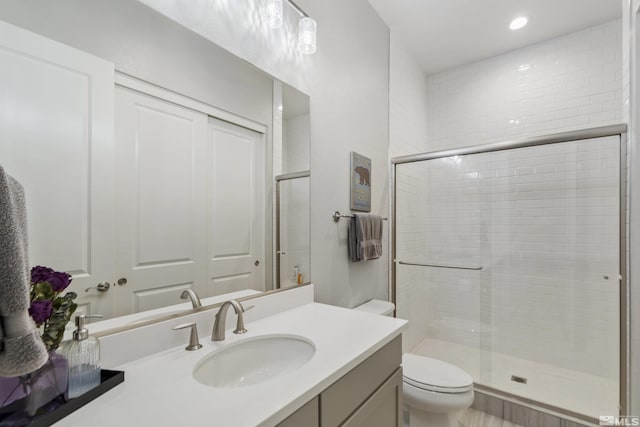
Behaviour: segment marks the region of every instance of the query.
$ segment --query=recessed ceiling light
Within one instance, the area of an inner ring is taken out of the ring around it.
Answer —
[[[527,25],[528,21],[528,17],[521,16],[513,19],[509,25],[510,30],[517,30],[522,28]]]

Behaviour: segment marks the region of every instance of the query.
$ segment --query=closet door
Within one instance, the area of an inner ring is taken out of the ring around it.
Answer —
[[[208,134],[209,148],[210,187],[209,196],[209,288],[206,295],[214,295],[248,288],[265,291],[264,270],[264,168],[264,142],[261,134],[217,119],[210,118]]]
[[[120,314],[143,311],[183,302],[179,296],[185,289],[192,288],[202,295],[207,276],[206,245],[207,226],[206,165],[207,115],[151,96],[117,86],[116,91],[116,123],[118,218],[118,269],[128,284],[116,288],[117,310]]]
[[[30,265],[43,265],[72,274],[73,281],[69,289],[79,294],[77,301],[83,311],[102,314],[106,317],[112,316],[112,292],[99,293],[95,289],[85,293],[85,288],[94,287],[100,282],[113,280],[115,247],[113,142],[112,137],[113,111],[113,65],[101,59],[0,21],[0,164],[24,186],[27,200]]]

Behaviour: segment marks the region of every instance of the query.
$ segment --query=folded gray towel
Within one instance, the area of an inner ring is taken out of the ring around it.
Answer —
[[[382,247],[383,221],[380,216],[372,215],[356,215],[356,221],[358,225],[357,229],[358,247],[358,253],[361,259],[365,261],[379,258],[382,254]]]
[[[29,271],[28,264],[26,206],[22,185],[6,173],[0,165],[0,332],[0,376],[17,376],[35,371],[45,363],[48,357],[46,349],[28,313],[29,303]]]
[[[349,226],[349,254],[351,261],[365,261],[379,258],[382,254],[383,219],[380,216],[355,214],[351,220]]]

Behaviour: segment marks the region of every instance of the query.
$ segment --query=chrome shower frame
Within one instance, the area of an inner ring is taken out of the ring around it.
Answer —
[[[620,205],[619,234],[620,306],[620,376],[619,381],[620,415],[628,415],[629,401],[629,303],[628,258],[628,183],[628,141],[626,124],[619,124],[520,139],[447,150],[422,153],[392,158],[390,167],[391,239],[391,256],[389,260],[390,287],[389,292],[391,301],[396,305],[396,298],[397,248],[396,235],[397,219],[396,191],[397,193],[396,167],[402,164],[419,162],[454,156],[459,156],[570,142],[612,136],[619,136],[620,152]],[[523,403],[546,411],[597,424],[598,420],[560,408],[534,401],[481,385],[475,385],[479,390],[504,399]]]

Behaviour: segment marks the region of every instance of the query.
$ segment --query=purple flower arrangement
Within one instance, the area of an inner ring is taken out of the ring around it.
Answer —
[[[42,339],[48,351],[56,350],[62,340],[66,326],[78,306],[74,301],[78,294],[74,292],[61,293],[68,287],[72,280],[69,274],[62,272],[58,272],[48,267],[36,266],[31,269],[31,304],[28,312],[34,320],[37,326],[42,328]]]

